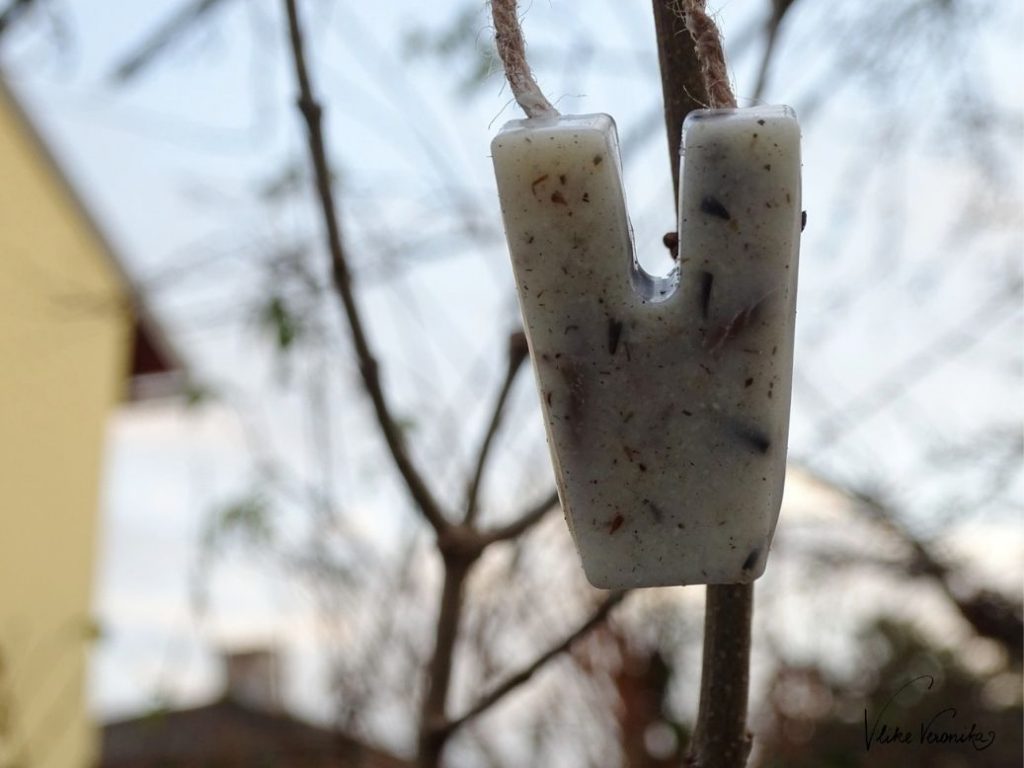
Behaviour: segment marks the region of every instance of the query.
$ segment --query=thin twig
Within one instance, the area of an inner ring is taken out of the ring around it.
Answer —
[[[750,638],[753,604],[753,584],[737,584],[733,585],[707,585],[706,596],[704,642],[699,710],[687,763],[694,768],[744,768],[752,743],[746,724],[749,681]]]
[[[440,758],[449,734],[443,727],[445,720],[452,668],[463,604],[463,587],[473,561],[444,558],[445,574],[436,627],[435,648],[428,668],[427,691],[422,704],[420,723],[417,763],[420,768],[436,768],[440,763]]]
[[[812,451],[817,452],[826,449],[848,433],[866,423],[885,406],[906,393],[918,382],[971,350],[999,328],[1000,324],[1018,314],[1020,287],[1020,283],[1010,286],[1001,283],[992,294],[979,302],[974,311],[954,323],[944,332],[934,337],[923,346],[899,362],[896,367],[868,388],[852,398],[823,420],[815,435]]]
[[[35,0],[11,0],[8,4],[0,13],[0,37],[9,30],[13,25],[31,6],[35,4]]]
[[[884,528],[907,546],[911,553],[910,561],[903,565],[904,571],[912,575],[924,576],[934,580],[944,595],[978,635],[996,641],[1006,650],[1009,657],[1018,660],[1022,659],[1022,640],[1024,636],[1024,620],[1020,607],[997,592],[985,589],[969,589],[959,581],[963,575],[934,551],[930,543],[919,537],[904,523],[900,514],[875,495],[849,488],[826,474],[805,464],[798,465],[815,480],[843,495],[853,503],[854,509]]]
[[[479,492],[493,441],[500,427],[505,407],[514,382],[527,355],[528,350],[525,335],[522,331],[517,331],[509,338],[508,354],[506,372],[492,410],[492,415],[478,451],[473,475],[466,496],[464,524],[473,525],[478,510]]]
[[[517,0],[492,0],[491,4],[497,50],[503,64],[506,76],[515,99],[529,118],[558,116],[558,111],[550,103],[540,89],[533,75],[525,54],[525,44],[517,12]]]
[[[685,116],[691,111],[707,106],[707,96],[696,53],[686,26],[684,14],[679,13],[678,0],[653,0],[653,7],[659,60],[664,98],[664,117],[666,126],[674,192],[673,200],[678,200],[681,130]]]
[[[194,0],[185,4],[174,12],[169,18],[147,36],[145,40],[135,48],[133,52],[123,57],[112,73],[111,78],[121,83],[125,83],[139,75],[157,59],[160,55],[213,10],[222,4],[224,0]]]
[[[492,543],[509,540],[517,538],[543,519],[549,511],[555,508],[559,502],[557,490],[552,490],[541,501],[515,517],[511,523],[481,532],[480,537],[482,546],[487,546]]]
[[[773,16],[766,27],[765,36],[765,45],[756,80],[756,84],[751,98],[754,103],[758,103],[761,99],[767,85],[769,69],[774,56],[780,26],[779,21]]]
[[[753,94],[751,98],[754,103],[759,102],[767,85],[768,75],[774,56],[781,26],[784,17],[796,0],[771,0],[772,11],[765,28],[765,44]]]
[[[543,653],[520,671],[512,675],[483,697],[464,714],[443,726],[442,730],[447,736],[485,712],[500,701],[511,692],[526,682],[552,659],[570,649],[576,642],[602,623],[612,609],[626,597],[629,591],[617,591],[609,594],[591,616],[579,627],[564,639]]]
[[[342,241],[322,127],[322,108],[314,97],[305,57],[303,39],[295,0],[285,0],[289,24],[290,38],[299,92],[298,107],[307,125],[309,149],[315,176],[316,188],[321,205],[331,263],[333,285],[342,304],[349,327],[365,391],[370,398],[379,427],[395,464],[420,512],[439,535],[450,527],[440,506],[407,453],[403,435],[392,414],[381,385],[377,361],[369,342],[354,294],[351,275]]]
[[[746,729],[753,588],[749,585],[708,585],[706,590],[705,639],[698,717],[688,759],[690,765],[702,768],[738,768],[744,765],[750,748],[750,739]],[[687,114],[705,103],[712,107],[734,107],[735,101],[729,88],[718,30],[704,11],[704,0],[683,0],[684,17],[678,0],[653,0],[670,156],[677,200],[679,193],[678,163],[682,126]],[[684,34],[681,23],[684,19],[689,35]]]

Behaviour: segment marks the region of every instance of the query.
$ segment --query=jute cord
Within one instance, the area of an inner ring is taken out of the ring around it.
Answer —
[[[736,108],[736,101],[729,83],[720,33],[713,19],[706,13],[705,0],[682,0],[678,10],[685,20],[686,26],[694,41],[697,59],[700,64],[702,77],[708,97],[709,107],[714,108]]]
[[[517,0],[492,0],[491,7],[498,53],[502,61],[507,79],[515,99],[529,118],[557,116],[559,113],[543,94],[532,73],[526,57],[524,40],[517,12]]]
[[[491,0],[491,6],[497,50],[515,99],[529,118],[557,116],[558,112],[544,95],[534,77],[526,57],[525,43],[517,11],[517,0]],[[676,11],[683,19],[693,39],[696,53],[708,98],[710,108],[735,108],[736,102],[729,81],[720,34],[716,24],[706,11],[706,0],[679,0]]]

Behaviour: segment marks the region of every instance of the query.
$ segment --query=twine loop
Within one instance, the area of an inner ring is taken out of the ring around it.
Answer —
[[[711,108],[733,108],[737,106],[729,81],[720,33],[713,19],[707,14],[705,0],[682,0],[677,12],[682,14],[687,28],[694,41],[696,56],[701,68],[701,73],[708,99],[708,103]]]
[[[505,74],[515,99],[528,118],[551,117],[560,115],[542,92],[532,72],[526,57],[525,42],[517,11],[517,0],[490,0],[497,50],[504,67]],[[679,0],[675,11],[682,17],[693,39],[710,108],[736,108],[736,102],[729,81],[720,34],[714,20],[706,13],[706,0]]]

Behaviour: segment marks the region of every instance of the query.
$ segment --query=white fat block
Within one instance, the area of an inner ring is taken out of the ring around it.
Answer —
[[[787,450],[801,209],[800,130],[792,110],[775,106],[694,112],[683,126],[678,270],[667,278],[651,277],[636,264],[625,202],[614,121],[603,114],[519,120],[506,124],[491,145],[505,227],[561,501],[590,583],[602,588],[750,582],[763,573],[782,498]]]

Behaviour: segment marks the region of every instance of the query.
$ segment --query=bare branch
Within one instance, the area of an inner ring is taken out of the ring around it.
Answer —
[[[393,417],[382,388],[376,358],[371,348],[354,294],[351,275],[341,236],[322,126],[322,108],[314,97],[305,57],[303,39],[295,0],[285,0],[289,24],[290,38],[299,92],[298,107],[307,125],[309,150],[314,171],[317,191],[321,205],[332,269],[332,281],[347,320],[365,391],[371,399],[378,424],[394,462],[419,510],[439,535],[451,526],[407,452],[401,430]]]
[[[492,410],[492,415],[478,451],[474,473],[469,485],[466,498],[464,523],[472,526],[477,513],[480,487],[493,441],[500,427],[505,406],[517,375],[521,369],[528,351],[525,335],[521,330],[510,335],[506,373]]]
[[[458,729],[485,712],[500,701],[511,692],[528,681],[551,660],[570,649],[577,641],[587,635],[604,621],[612,609],[628,595],[629,591],[616,591],[610,593],[597,609],[582,625],[560,642],[543,653],[531,663],[518,672],[512,675],[482,698],[464,714],[444,725],[440,730],[448,737]]]
[[[753,601],[753,584],[736,584],[732,585],[708,585],[706,592],[704,643],[699,710],[688,760],[693,768],[744,768],[752,743],[746,724]]]
[[[559,499],[557,491],[553,490],[538,503],[517,517],[509,524],[479,533],[483,547],[500,541],[505,541],[517,538],[543,519],[546,514],[558,505]]]
[[[180,8],[148,35],[143,42],[138,45],[133,52],[123,57],[112,73],[111,78],[121,83],[125,83],[137,76],[157,59],[160,54],[209,13],[222,4],[224,0],[193,0]]]
[[[834,489],[854,502],[854,508],[888,530],[909,548],[912,556],[910,562],[904,565],[904,570],[911,575],[927,576],[935,581],[952,604],[978,635],[997,641],[1007,652],[1009,657],[1020,661],[1024,647],[1024,619],[1019,606],[1002,595],[989,589],[975,589],[970,591],[957,584],[958,577],[957,570],[935,553],[930,545],[912,532],[901,520],[899,514],[877,497],[868,493],[851,489],[804,464],[802,468],[818,481]]]
[[[772,11],[765,26],[765,46],[759,68],[754,91],[751,98],[755,103],[760,100],[767,84],[768,73],[776,51],[776,44],[783,19],[796,0],[770,0]]]
[[[750,747],[746,726],[753,589],[751,585],[708,585],[702,677],[697,724],[690,757],[691,764],[700,768],[738,768],[745,764]],[[680,3],[676,0],[653,0],[671,165],[676,200],[679,194],[679,150],[683,122],[689,112],[712,102],[735,106],[725,75],[723,62],[715,83],[700,58],[721,57],[717,28],[703,13],[703,0],[695,0],[682,4],[691,15],[689,26],[680,13]],[[709,97],[709,86],[717,90],[714,98]],[[700,21],[700,29],[694,28],[693,21]],[[702,53],[697,50],[702,45],[706,48]]]
[[[767,84],[768,75],[775,51],[780,26],[779,21],[773,14],[766,26],[765,35],[765,45],[758,71],[756,82],[751,98],[754,103],[760,102]]]
[[[679,12],[678,0],[653,0],[653,6],[659,59],[664,98],[664,111],[674,192],[674,200],[678,199],[681,127],[686,115],[692,110],[706,107],[708,101],[694,45],[683,16]]]
[[[1024,619],[1019,608],[996,592],[985,589],[976,589],[967,594],[965,589],[956,585],[956,570],[933,552],[929,544],[913,534],[885,504],[869,494],[845,490],[847,494],[859,503],[858,508],[867,513],[893,533],[910,548],[913,556],[907,568],[911,575],[920,574],[934,579],[965,621],[969,623],[978,635],[997,641],[1004,647],[1011,658],[1021,660],[1024,637]]]
[[[0,37],[17,21],[19,17],[33,5],[35,0],[11,0],[8,4],[0,13]]]
[[[833,412],[817,430],[815,452],[824,449],[865,423],[879,411],[907,392],[917,383],[971,350],[998,328],[1001,323],[1018,314],[1020,286],[1018,282],[1008,288],[1005,284],[1000,285],[993,294],[979,302],[975,310],[965,317],[959,318],[950,328],[932,338],[928,343],[905,359],[873,385]]]
[[[428,670],[427,691],[423,701],[420,722],[418,753],[418,765],[422,768],[434,768],[439,765],[441,754],[449,734],[438,726],[445,722],[448,693],[450,686],[451,674],[463,603],[463,587],[473,561],[445,558],[444,562],[445,568],[444,582],[436,626],[435,647]]]

